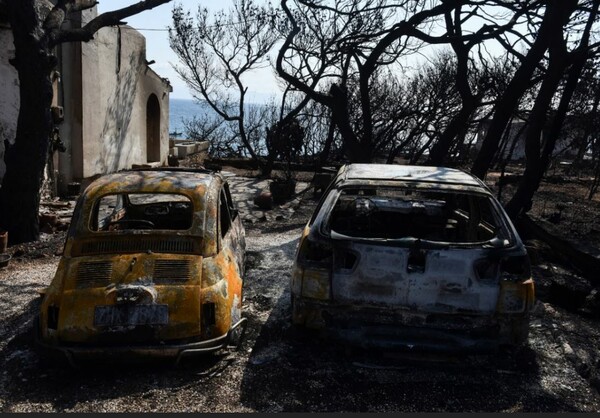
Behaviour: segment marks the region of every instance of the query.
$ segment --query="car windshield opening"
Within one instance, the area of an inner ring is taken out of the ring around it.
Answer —
[[[185,195],[170,193],[133,193],[131,194],[113,194],[100,197],[95,203],[90,218],[90,230],[95,231],[145,230],[186,230],[192,227],[192,201]]]
[[[412,238],[430,241],[453,243],[473,243],[489,241],[495,238],[504,239],[508,237],[503,223],[491,200],[488,196],[454,190],[447,191],[409,187],[355,187],[342,189],[331,213],[328,224],[331,231],[347,236],[361,238],[393,239]]]

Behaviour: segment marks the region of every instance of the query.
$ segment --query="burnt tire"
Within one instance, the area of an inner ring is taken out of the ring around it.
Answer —
[[[294,327],[305,328],[304,326],[305,324],[303,316],[299,309],[295,300],[295,296],[291,293],[290,308],[290,321],[292,326]]]
[[[512,319],[511,324],[511,345],[515,347],[523,347],[527,345],[529,337],[530,326],[529,315],[526,316]]]
[[[32,350],[37,355],[39,366],[46,368],[56,364],[56,360],[55,356],[50,355],[47,351],[42,348],[38,343],[41,337],[40,319],[39,315],[35,315],[33,322],[31,332]]]

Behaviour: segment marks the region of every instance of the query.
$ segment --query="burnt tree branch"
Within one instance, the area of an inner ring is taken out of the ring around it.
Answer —
[[[95,33],[103,27],[112,26],[123,24],[122,20],[126,18],[137,14],[143,11],[152,9],[163,4],[170,2],[170,0],[144,0],[130,6],[120,9],[104,13],[93,19],[81,28],[73,29],[56,29],[51,32],[49,38],[50,40],[49,45],[52,47],[65,42],[78,42],[76,41],[86,42],[92,39]]]

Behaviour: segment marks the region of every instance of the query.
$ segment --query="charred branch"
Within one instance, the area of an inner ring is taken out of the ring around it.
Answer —
[[[149,10],[166,3],[170,2],[170,0],[144,0],[127,7],[113,11],[104,13],[93,19],[82,28],[74,29],[59,29],[55,26],[60,19],[61,14],[64,21],[63,8],[57,10],[54,17],[48,24],[51,31],[49,35],[49,43],[50,47],[66,42],[74,42],[79,41],[86,42],[92,39],[95,33],[103,27],[112,26],[123,24],[122,20],[146,10]],[[71,11],[75,11],[77,6],[68,7],[68,3],[73,5],[74,1],[62,1],[61,3],[66,4],[64,10]],[[90,5],[93,1],[86,1],[84,5]],[[82,6],[80,9],[90,8]]]

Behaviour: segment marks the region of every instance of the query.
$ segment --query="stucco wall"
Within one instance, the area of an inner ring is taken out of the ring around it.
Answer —
[[[83,136],[83,177],[112,172],[147,162],[146,141],[146,107],[149,96],[154,93],[160,101],[161,115],[160,125],[161,129],[161,162],[165,162],[168,154],[168,86],[146,66],[146,53],[145,39],[140,33],[124,25],[120,28],[105,28],[100,31],[93,42],[82,45]]]
[[[143,35],[129,27],[125,26],[118,28],[102,28],[91,42],[62,44],[58,49],[60,80],[54,102],[64,108],[64,122],[59,126],[61,138],[67,149],[65,153],[58,153],[54,158],[58,179],[59,191],[64,192],[69,182],[78,181],[84,178],[116,171],[147,162],[147,151],[146,114],[148,99],[152,93],[158,98],[160,109],[160,163],[165,163],[168,155],[169,85],[150,69],[146,62],[146,47]],[[7,61],[14,56],[14,46],[10,29],[0,25],[0,180],[4,174],[4,139],[14,143],[19,106],[18,76],[16,70]],[[66,24],[74,28],[86,23],[98,14],[95,8],[80,13],[81,19],[70,19]]]
[[[139,109],[146,109],[148,100],[151,94],[156,95],[160,105],[160,162],[167,162],[169,150],[169,94],[172,90],[171,86],[162,78],[149,67],[147,65],[143,77],[138,84],[139,97],[142,102]],[[144,140],[143,148],[146,156],[146,145]],[[143,128],[146,129],[145,121],[143,121]]]
[[[18,75],[14,67],[9,63],[9,59],[14,58],[14,45],[11,30],[6,26],[0,24],[0,124],[0,180],[4,175],[6,167],[4,161],[4,141],[6,140],[13,144],[16,135],[17,121],[20,101]]]
[[[146,143],[146,108],[148,97],[154,93],[159,100],[161,113],[160,124],[161,131],[160,138],[160,162],[166,162],[168,151],[169,86],[146,65],[146,49],[144,36],[128,26],[102,28],[89,43],[62,45],[63,62],[62,66],[65,114],[65,122],[61,128],[61,134],[68,150],[60,156],[60,181],[63,191],[66,183],[84,178],[130,168],[134,164],[143,164],[147,162]],[[94,10],[82,12],[81,21],[85,23],[97,14]]]

